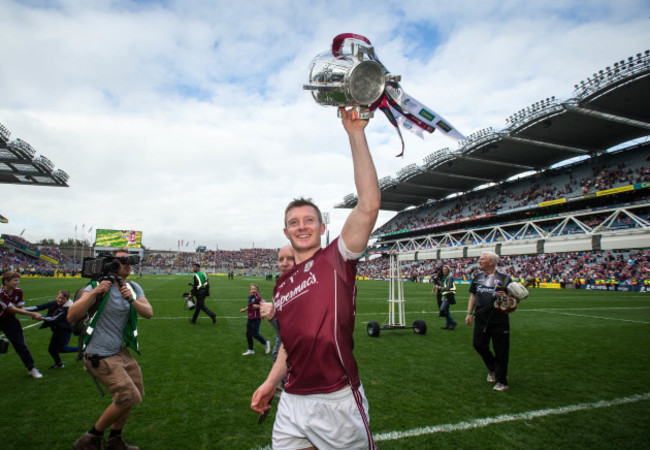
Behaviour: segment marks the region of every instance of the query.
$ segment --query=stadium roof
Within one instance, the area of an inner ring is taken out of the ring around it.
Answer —
[[[473,134],[460,143],[457,151],[446,148],[435,151],[424,159],[423,165],[411,164],[398,171],[395,178],[388,176],[379,180],[382,196],[381,209],[396,211],[442,199],[453,193],[466,192],[491,182],[498,183],[525,172],[543,170],[557,163],[579,156],[593,156],[604,152],[614,146],[650,134],[650,50],[618,62],[575,85],[574,97],[563,101],[547,98],[521,110],[506,120],[507,127],[499,131],[488,128]],[[337,208],[353,208],[357,202],[355,194],[348,194]]]
[[[0,183],[7,184],[20,184],[67,187],[68,175],[60,169],[54,170],[54,165],[49,159],[42,155],[35,157],[36,152],[28,143],[20,139],[10,140],[11,134],[7,128],[0,124]]]

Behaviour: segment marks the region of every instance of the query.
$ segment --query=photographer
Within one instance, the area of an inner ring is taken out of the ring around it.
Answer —
[[[205,298],[210,295],[208,278],[206,274],[200,271],[200,266],[198,263],[194,263],[192,267],[194,272],[192,285],[192,295],[196,297],[196,305],[193,317],[189,320],[191,324],[195,324],[200,311],[204,311],[211,319],[214,325],[216,322],[216,314],[205,306]]]
[[[131,271],[131,264],[137,264],[138,258],[130,255],[126,249],[115,249],[109,263],[117,268],[115,272],[90,283],[85,289],[83,294],[68,310],[68,321],[72,323],[82,318],[95,303],[97,298],[100,303],[83,337],[85,369],[112,393],[113,401],[104,411],[89,432],[83,434],[72,446],[76,449],[101,449],[105,429],[111,427],[110,435],[103,445],[104,450],[134,448],[125,444],[121,433],[133,407],[142,401],[144,390],[140,367],[127,348],[127,346],[138,352],[137,315],[149,319],[153,317],[153,310],[142,289],[137,283],[125,282]]]
[[[431,293],[432,297],[435,293],[437,302],[438,310],[439,312],[442,305],[442,285],[443,277],[442,268],[438,268],[432,280],[433,285],[434,285]],[[442,317],[441,313],[438,314]]]
[[[455,296],[456,287],[453,275],[449,266],[445,264],[442,268],[442,278],[441,287],[438,292],[441,293],[442,301],[439,310],[440,311],[439,315],[444,317],[446,321],[445,326],[440,328],[447,330],[453,330],[456,328],[457,324],[452,317],[450,311],[450,306],[456,303]]]

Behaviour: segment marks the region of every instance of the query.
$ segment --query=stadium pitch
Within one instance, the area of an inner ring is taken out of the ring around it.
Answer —
[[[366,335],[366,322],[387,319],[388,282],[359,281],[355,351],[370,407],[371,427],[381,449],[466,448],[647,448],[647,425],[650,419],[650,392],[646,379],[650,369],[647,347],[650,342],[650,295],[642,293],[536,289],[511,317],[510,390],[496,393],[485,380],[486,371],[471,344],[471,328],[462,324],[468,295],[466,286],[459,286],[458,303],[451,312],[460,324],[454,331],[441,330],[444,320],[438,317],[428,284],[405,283],[407,323],[419,318],[426,320],[429,329],[423,337],[410,330],[395,330],[372,339]],[[204,314],[195,326],[190,326],[182,295],[190,277],[154,276],[138,279],[154,309],[154,319],[140,321],[141,364],[145,382],[145,400],[135,408],[124,432],[127,441],[145,448],[172,449],[256,449],[269,447],[274,413],[261,425],[257,425],[257,416],[249,407],[251,394],[264,379],[272,363],[257,342],[254,355],[246,357],[245,315],[238,310],[245,305],[250,281],[259,283],[264,299],[271,296],[273,282],[258,278],[211,277],[212,294],[206,303],[217,315],[216,326]],[[38,329],[35,323],[24,319],[26,341],[44,378],[38,381],[30,378],[13,349],[0,357],[3,386],[0,397],[3,414],[0,429],[3,449],[66,448],[83,432],[88,430],[110,400],[102,397],[73,354],[63,354],[64,370],[46,370],[53,363],[47,351],[51,331]],[[81,279],[21,279],[28,306],[53,299],[58,289],[74,290],[85,282]],[[273,328],[264,321],[260,334],[273,340]]]

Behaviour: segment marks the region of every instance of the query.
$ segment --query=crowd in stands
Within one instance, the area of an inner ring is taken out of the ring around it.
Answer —
[[[539,279],[545,282],[571,282],[576,279],[615,279],[622,283],[630,283],[633,279],[642,280],[650,278],[650,249],[641,250],[557,253],[534,255],[517,255],[501,256],[498,269],[518,280],[524,280],[530,277]],[[442,265],[449,265],[455,278],[459,280],[470,281],[478,270],[478,257],[459,259],[429,260],[401,263],[401,273],[404,278],[416,281],[428,281]],[[359,275],[373,279],[390,279],[389,257],[380,257],[359,264]]]
[[[403,230],[416,229],[488,214],[504,213],[519,208],[535,206],[542,202],[563,198],[577,197],[611,188],[650,181],[650,151],[645,147],[637,150],[603,155],[593,159],[558,168],[545,171],[535,175],[448,199],[441,200],[397,215],[391,220],[376,230],[375,235]]]
[[[59,262],[70,263],[72,262],[70,258],[65,257],[61,249],[57,246],[53,247],[49,246],[38,245],[36,250],[41,253],[54,259]]]
[[[278,249],[267,249],[253,248],[251,249],[242,249],[234,251],[226,250],[210,250],[201,253],[181,252],[168,253],[155,252],[147,253],[141,265],[161,269],[189,270],[192,264],[198,262],[202,267],[227,268],[248,268],[273,269],[276,265],[277,253]]]
[[[47,261],[33,258],[17,252],[0,251],[0,274],[9,271],[17,271],[23,275],[31,275],[50,276],[68,274],[72,275],[78,272],[76,269],[65,265],[55,265]]]

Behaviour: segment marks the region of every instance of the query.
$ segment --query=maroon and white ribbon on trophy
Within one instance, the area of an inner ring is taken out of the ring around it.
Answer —
[[[402,143],[402,151],[398,156],[402,156],[404,151],[404,142],[400,130],[400,126],[423,138],[423,132],[433,133],[437,128],[444,135],[456,140],[462,140],[467,138],[440,115],[416,100],[405,92],[397,81],[387,81],[384,92],[378,100],[369,107],[371,111],[378,109],[382,111],[397,131]],[[372,46],[369,40],[361,35],[350,33],[345,33],[334,37],[332,44],[332,54],[337,57],[341,55],[341,50],[344,45],[349,45],[355,41],[365,45]],[[367,55],[369,59],[380,65],[388,75],[389,71],[379,60],[373,50]]]

